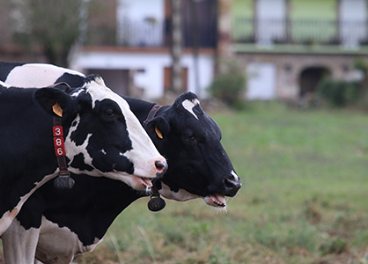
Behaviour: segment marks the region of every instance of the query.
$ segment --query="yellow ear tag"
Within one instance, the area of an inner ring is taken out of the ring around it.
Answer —
[[[60,103],[55,103],[52,107],[54,113],[60,117],[62,117],[63,111],[59,104]]]
[[[156,125],[155,127],[155,131],[157,135],[160,139],[163,139],[163,137],[161,133],[157,127]]]

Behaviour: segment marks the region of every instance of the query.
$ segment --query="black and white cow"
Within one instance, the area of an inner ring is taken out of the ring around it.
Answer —
[[[104,176],[121,180],[136,189],[144,189],[143,184],[150,186],[150,179],[163,172],[165,160],[159,153],[135,116],[130,110],[126,101],[106,87],[100,77],[95,76],[91,78],[86,78],[83,86],[75,89],[69,94],[59,89],[67,86],[63,84],[38,89],[13,87],[1,82],[0,87],[0,223],[0,235],[6,230],[25,202],[33,192],[48,180],[58,175],[59,170],[55,149],[60,147],[54,145],[54,140],[65,141],[62,152],[65,156],[65,161],[69,171],[78,174],[87,174],[91,176]],[[57,127],[53,122],[53,106],[56,102],[59,106],[59,114],[63,116]],[[56,138],[52,131],[55,127],[59,132],[64,129],[64,136]]]
[[[108,228],[119,213],[135,200],[149,194],[134,191],[125,184],[102,178],[82,177],[78,175],[76,186],[72,189],[64,192],[54,190],[51,183],[47,183],[30,197],[12,225],[2,237],[4,248],[4,252],[7,263],[19,263],[31,261],[35,254],[33,249],[37,246],[36,257],[45,263],[70,263],[74,256],[92,250],[103,237]],[[160,152],[166,157],[170,165],[165,175],[154,183],[159,190],[159,193],[168,198],[180,201],[196,198],[203,198],[208,205],[220,208],[225,208],[226,204],[225,196],[235,196],[241,186],[240,179],[236,174],[229,159],[220,142],[221,132],[218,126],[201,108],[198,98],[193,93],[186,93],[177,98],[173,106],[163,106],[158,109],[156,115],[148,120],[146,127],[147,132]],[[133,112],[143,125],[155,105],[141,100],[130,98],[125,98]],[[49,76],[53,75],[53,82],[60,81],[67,81],[72,87],[78,76],[85,77],[79,73],[75,74],[54,66],[42,65]],[[27,71],[27,64],[14,67],[0,73],[5,81],[10,75],[16,83],[16,75],[9,73],[17,71],[18,76],[25,76],[20,72]],[[76,84],[84,81],[80,79]],[[110,190],[115,187],[115,191]]]

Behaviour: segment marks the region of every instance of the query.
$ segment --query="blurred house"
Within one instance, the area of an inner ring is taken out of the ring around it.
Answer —
[[[193,91],[203,98],[207,95],[206,89],[211,83],[218,69],[217,61],[222,58],[239,59],[248,79],[246,99],[275,99],[296,100],[309,96],[314,92],[319,81],[326,76],[346,80],[359,80],[363,75],[354,69],[354,62],[361,58],[368,63],[368,0],[181,0],[182,4],[182,91]],[[70,59],[70,67],[88,74],[95,73],[102,75],[107,85],[120,94],[150,99],[160,98],[167,90],[171,89],[172,63],[171,51],[172,41],[172,13],[171,0],[84,0],[89,10],[82,10],[81,15],[84,21],[81,25],[82,32],[80,44],[72,51]],[[40,47],[29,47],[25,49],[13,43],[15,38],[20,43],[26,32],[22,26],[22,15],[10,6],[13,1],[0,1],[0,60],[45,62]],[[18,21],[18,27],[11,27],[10,21],[16,17]]]
[[[172,36],[172,13],[171,0],[83,0],[85,9],[80,10],[82,20],[81,27],[82,33],[79,43],[71,52],[69,67],[87,74],[94,73],[100,74],[104,79],[107,85],[121,95],[135,96],[147,99],[156,99],[161,97],[167,89],[171,89],[172,61],[171,52]],[[182,54],[181,58],[182,74],[182,92],[187,91],[196,92],[201,98],[206,96],[206,89],[210,84],[214,75],[216,58],[218,53],[217,46],[218,0],[182,0]],[[36,62],[46,62],[42,47],[27,43],[30,32],[19,9],[15,8],[14,3],[25,0],[0,1],[0,60],[9,61]]]
[[[166,90],[171,88],[172,60],[171,56],[172,26],[172,15],[171,0],[108,0],[104,1],[91,1],[88,16],[85,38],[82,45],[73,55],[70,67],[88,74],[93,73],[101,74],[107,85],[120,94],[153,99],[160,98]],[[182,73],[182,91],[193,91],[203,98],[206,94],[205,90],[210,84],[214,75],[217,40],[217,1],[211,0],[192,1],[184,0],[182,4],[182,55],[181,59]]]
[[[275,98],[293,100],[309,95],[314,92],[319,81],[327,75],[337,79],[354,80],[363,77],[354,68],[354,61],[359,58],[363,58],[368,64],[368,5],[366,0],[234,0],[232,11],[233,25],[232,36],[233,40],[232,49],[237,58],[240,58],[247,70],[248,80],[248,87],[247,98],[252,99],[271,99]]]

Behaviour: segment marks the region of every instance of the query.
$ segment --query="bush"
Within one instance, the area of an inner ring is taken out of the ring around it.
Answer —
[[[244,104],[244,94],[246,89],[245,84],[246,81],[245,74],[239,66],[237,62],[233,61],[230,61],[223,64],[224,67],[223,72],[218,75],[213,81],[209,88],[210,93],[214,96],[220,99],[228,105],[233,108],[238,109],[243,108]]]
[[[359,91],[358,83],[341,81],[339,80],[325,79],[319,83],[317,89],[317,93],[321,98],[329,103],[333,106],[338,107],[342,107],[346,106],[350,104],[358,99]]]

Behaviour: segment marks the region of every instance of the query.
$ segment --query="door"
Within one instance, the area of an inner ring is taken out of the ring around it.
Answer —
[[[87,74],[96,74],[100,75],[103,79],[105,83],[105,85],[115,92],[116,93],[122,96],[126,96],[130,95],[129,90],[129,70],[123,70],[101,69],[89,69]]]
[[[165,90],[169,90],[172,89],[172,67],[165,67],[164,70],[164,88]],[[182,81],[182,88],[181,92],[183,93],[187,91],[188,89],[188,68],[184,67],[183,66],[181,70],[182,74],[181,73]]]
[[[250,63],[247,67],[247,99],[254,100],[258,99],[259,100],[270,100],[275,98],[275,78],[276,68],[274,64],[268,63]]]

